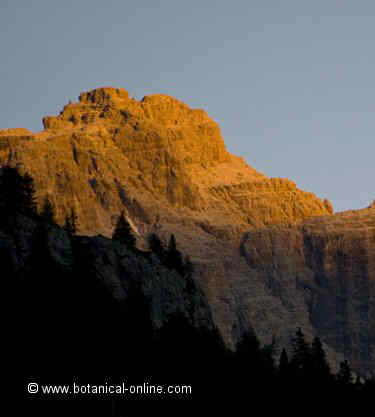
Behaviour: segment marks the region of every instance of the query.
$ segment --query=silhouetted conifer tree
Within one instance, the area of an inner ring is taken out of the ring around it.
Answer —
[[[176,241],[174,234],[173,233],[170,237],[170,239],[168,245],[168,251],[173,252],[177,250],[177,246]]]
[[[314,380],[320,383],[328,383],[330,379],[331,375],[330,369],[329,365],[327,361],[326,354],[323,348],[321,341],[319,337],[315,337],[312,344],[311,351],[312,371],[313,375],[312,376]]]
[[[55,218],[53,205],[52,204],[48,198],[45,198],[44,202],[40,215],[42,219],[43,220],[49,223],[55,223]]]
[[[344,359],[340,364],[339,372],[338,372],[336,377],[339,384],[343,386],[349,386],[353,381],[352,371],[348,361]]]
[[[64,227],[67,232],[72,236],[74,236],[77,232],[77,216],[74,209],[72,209],[70,215],[69,215],[66,217]]]
[[[184,262],[184,271],[185,275],[190,276],[192,276],[194,271],[194,266],[189,256],[186,256]]]
[[[233,369],[236,382],[236,390],[241,396],[245,395],[249,392],[261,391],[267,387],[267,390],[271,389],[276,380],[271,351],[268,347],[262,348],[259,341],[254,332],[250,331],[243,334],[236,347]]]
[[[122,213],[119,218],[116,225],[112,238],[114,240],[116,240],[120,242],[126,246],[130,249],[135,249],[136,239],[133,234],[130,224],[126,218],[125,219],[124,213]]]
[[[183,257],[181,253],[177,248],[176,240],[174,234],[172,234],[169,241],[166,261],[166,265],[168,268],[176,270],[179,273],[183,275],[184,273],[184,266]]]
[[[158,257],[161,262],[164,262],[166,254],[166,251],[162,242],[158,235],[154,233],[151,233],[148,237],[148,242],[150,250]]]
[[[254,332],[250,331],[243,334],[237,344],[236,349],[236,355],[241,367],[243,366],[251,372],[255,372],[260,371],[262,361],[261,358],[261,350],[260,343]]]
[[[358,375],[357,375],[354,383],[356,391],[358,392],[362,390],[364,385],[363,384],[360,376]]]
[[[265,345],[261,348],[261,352],[264,370],[269,376],[273,376],[275,373],[275,363],[274,358],[276,346],[276,341],[274,337],[273,336],[271,343]]]
[[[278,372],[279,370],[279,375],[282,380],[286,380],[289,379],[290,375],[290,368],[289,359],[286,351],[284,347],[283,349],[280,356],[279,363]]]
[[[311,352],[309,344],[306,342],[305,337],[300,327],[296,332],[295,336],[292,340],[293,351],[293,355],[291,360],[291,364],[295,377],[299,378],[308,379],[311,368]]]
[[[194,270],[194,266],[192,262],[191,261],[189,256],[186,256],[185,259],[183,266],[184,270],[184,277],[186,281],[186,289],[188,293],[189,294],[193,294],[197,291],[197,287],[193,277]]]
[[[30,216],[34,216],[37,214],[35,198],[35,192],[33,180],[27,173],[23,175],[15,168],[4,166],[0,172],[0,193],[1,197],[0,208],[1,216],[7,218],[13,217],[18,213]]]

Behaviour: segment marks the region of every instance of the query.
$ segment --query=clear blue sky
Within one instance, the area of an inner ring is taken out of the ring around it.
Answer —
[[[68,100],[75,100],[81,91],[108,85],[125,88],[136,98],[153,93],[166,93],[181,99],[191,106],[205,108],[220,124],[229,150],[246,158],[251,165],[270,176],[288,177],[296,181],[299,187],[331,200],[336,210],[365,207],[375,196],[374,184],[375,82],[375,1],[371,0],[182,0],[0,0],[0,128],[23,127],[40,131],[42,116],[58,113]]]

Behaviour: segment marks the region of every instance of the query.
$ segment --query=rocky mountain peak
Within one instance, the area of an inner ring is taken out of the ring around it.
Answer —
[[[139,101],[131,98],[126,90],[108,87],[82,93],[77,102],[67,104],[58,115],[43,118],[44,130],[36,134],[23,129],[0,130],[0,165],[20,166],[34,178],[39,208],[48,200],[60,226],[74,209],[77,219],[78,234],[111,236],[119,215],[123,212],[136,232],[138,248],[146,244],[149,233],[156,233],[165,242],[174,233],[180,250],[191,258],[195,266],[195,277],[209,300],[215,322],[229,345],[236,341],[244,329],[254,327],[262,342],[270,343],[272,335],[276,336],[282,345],[299,325],[311,336],[319,333],[331,347],[331,358],[338,352],[356,361],[359,368],[374,367],[374,344],[369,348],[358,339],[373,340],[375,331],[368,325],[373,322],[374,265],[373,261],[374,217],[372,209],[334,215],[331,203],[299,189],[294,182],[284,178],[269,178],[227,151],[218,124],[202,110],[191,108],[177,99],[164,95],[149,95]]]
[[[50,116],[43,119],[45,129],[73,128],[79,126],[90,124],[91,125],[106,125],[110,124],[121,125],[138,122],[150,122],[154,124],[161,124],[164,128],[177,129],[183,126],[188,127],[210,125],[218,130],[217,124],[211,119],[210,119],[205,111],[198,109],[192,109],[184,103],[172,97],[162,94],[156,94],[143,97],[143,99],[139,101],[130,97],[126,90],[109,87],[103,87],[79,94],[79,102],[67,104],[57,117]]]
[[[43,119],[44,130],[37,134],[19,130],[15,133],[5,131],[1,134],[0,160],[23,165],[35,179],[40,203],[46,198],[53,200],[58,221],[62,223],[67,214],[73,207],[79,216],[82,233],[90,234],[99,232],[109,236],[113,227],[113,217],[125,209],[130,217],[134,215],[133,222],[142,229],[154,219],[177,215],[180,223],[181,212],[198,223],[210,224],[207,229],[229,236],[247,228],[267,224],[296,222],[308,216],[325,215],[332,213],[332,206],[311,194],[299,190],[293,182],[285,179],[271,179],[247,165],[244,160],[228,153],[218,125],[204,110],[192,109],[184,103],[170,96],[159,94],[146,96],[139,101],[130,97],[125,89],[106,87],[81,93],[77,102],[67,104],[58,116],[48,116]]]
[[[107,87],[101,87],[103,88],[98,88],[90,91],[81,93],[79,96],[79,101],[82,103],[88,103],[100,105],[112,104],[120,101],[124,101],[129,100],[129,94],[126,90],[121,88]]]

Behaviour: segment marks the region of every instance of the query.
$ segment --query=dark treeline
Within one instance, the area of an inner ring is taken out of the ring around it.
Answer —
[[[37,214],[32,181],[11,168],[3,169],[0,179],[0,196],[7,196],[0,200],[1,221],[0,230],[10,235],[19,215],[32,217],[37,225],[32,237],[32,251],[26,263],[18,268],[13,267],[4,251],[0,251],[0,260],[8,280],[13,279],[18,285],[14,306],[13,341],[14,366],[20,377],[20,388],[23,392],[28,381],[55,384],[71,383],[75,380],[81,383],[102,384],[106,381],[113,383],[141,384],[146,381],[152,384],[192,384],[192,395],[185,398],[210,401],[220,399],[255,402],[264,397],[272,398],[279,393],[293,402],[293,396],[313,392],[317,401],[325,393],[344,395],[348,398],[365,398],[374,393],[374,381],[355,379],[348,363],[343,361],[339,372],[334,374],[329,367],[321,341],[317,337],[309,344],[299,328],[292,341],[292,350],[288,353],[274,342],[262,347],[253,331],[243,334],[234,351],[226,348],[217,330],[201,326],[192,326],[189,318],[182,314],[172,314],[161,328],[154,325],[149,301],[135,281],[128,289],[127,300],[124,304],[113,299],[100,279],[95,278],[91,256],[76,235],[77,219],[74,212],[67,218],[65,228],[71,241],[73,262],[68,267],[55,262],[48,247],[48,231],[50,227],[58,228],[54,223],[53,205],[46,202],[42,211]],[[157,235],[153,234],[149,237],[150,252],[142,254],[146,262],[153,262],[155,256],[164,267],[175,272],[188,281],[187,289],[193,294],[198,291],[194,280],[192,263],[178,250],[175,236],[171,236],[168,245],[164,245]],[[121,214],[112,238],[116,244],[123,244],[135,256],[139,256],[132,230],[125,216]],[[120,415],[126,408],[125,399],[116,397],[116,415]],[[91,401],[99,409],[108,406],[94,397]],[[140,401],[146,398],[134,396],[132,400]]]

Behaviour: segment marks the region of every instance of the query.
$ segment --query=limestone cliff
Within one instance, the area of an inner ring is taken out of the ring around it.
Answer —
[[[21,129],[0,131],[0,163],[19,164],[32,175],[36,182],[40,204],[47,198],[54,204],[58,222],[62,223],[70,208],[74,208],[78,215],[81,234],[111,233],[114,217],[125,208],[140,228],[157,222],[161,223],[175,215],[197,220],[208,229],[211,225],[220,232],[229,234],[238,229],[281,222],[292,222],[300,220],[307,216],[327,214],[331,212],[331,207],[311,194],[300,191],[291,181],[284,179],[271,179],[249,167],[243,160],[227,152],[217,124],[202,110],[193,110],[178,100],[164,95],[145,96],[140,102],[132,99],[124,89],[104,88],[81,94],[78,103],[67,104],[59,116],[43,118],[44,130],[37,134]]]
[[[250,269],[249,277],[255,277],[265,283],[270,293],[283,305],[290,316],[285,321],[292,324],[295,320],[303,323],[307,333],[318,333],[329,346],[351,361],[353,366],[364,374],[374,371],[375,353],[375,207],[361,210],[345,212],[329,217],[305,220],[301,225],[290,227],[272,227],[250,232],[245,237],[242,246],[242,251]]]
[[[0,131],[0,164],[17,165],[35,179],[39,205],[47,198],[53,203],[58,223],[62,223],[73,207],[78,216],[79,233],[83,235],[101,234],[109,236],[120,212],[124,211],[136,230],[139,247],[145,245],[145,236],[153,230],[166,240],[171,233],[175,233],[180,250],[191,256],[196,266],[196,278],[208,298],[215,322],[230,346],[244,329],[253,326],[264,343],[274,335],[282,345],[299,325],[310,335],[320,334],[327,345],[333,360],[343,354],[352,359],[360,369],[375,368],[372,354],[374,333],[364,312],[360,317],[364,324],[358,325],[358,307],[349,306],[354,296],[363,302],[362,308],[373,312],[373,296],[364,297],[355,288],[373,282],[374,270],[363,271],[361,246],[356,243],[367,235],[361,225],[369,213],[362,214],[354,222],[357,235],[347,232],[349,225],[343,228],[347,245],[344,249],[337,246],[338,223],[351,224],[350,215],[332,215],[332,204],[300,189],[289,179],[270,178],[247,165],[244,160],[231,154],[226,150],[218,125],[202,110],[194,110],[174,98],[163,95],[146,96],[141,101],[133,100],[124,89],[100,88],[80,95],[78,103],[67,104],[59,115],[43,118],[44,130],[36,134],[20,129]],[[340,312],[344,305],[355,310],[343,318]],[[329,248],[330,260],[326,265],[321,259]],[[371,251],[374,247],[373,238],[364,241]],[[369,352],[362,352],[368,340]],[[363,333],[364,326],[368,326],[368,333]],[[350,255],[351,247],[357,250]]]

